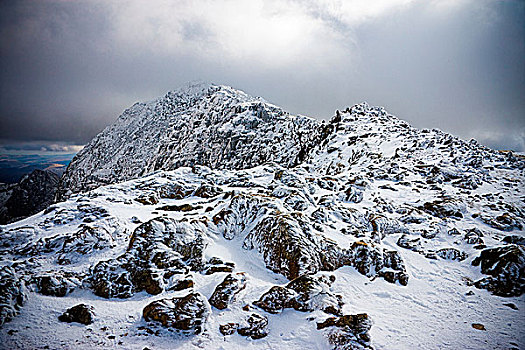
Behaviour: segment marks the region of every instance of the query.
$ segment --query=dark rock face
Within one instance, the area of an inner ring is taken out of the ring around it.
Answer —
[[[7,266],[0,268],[0,327],[5,323],[11,321],[18,313],[27,298],[27,293],[23,281],[19,279],[17,275],[13,269]]]
[[[5,224],[19,220],[32,215],[44,209],[52,204],[58,187],[59,180],[59,176],[51,171],[39,170],[35,170],[31,173],[23,177],[18,184],[9,187],[5,189],[5,193],[0,197],[4,199],[0,204],[0,224]]]
[[[158,323],[167,328],[173,328],[182,331],[187,335],[198,334],[202,332],[209,313],[209,306],[203,296],[199,293],[191,293],[185,296],[180,297],[161,299],[153,302],[146,306],[143,311],[143,316],[146,321],[152,321]]]
[[[258,339],[266,337],[268,334],[268,328],[267,330],[268,323],[268,319],[264,316],[260,315],[256,313],[252,313],[243,324],[239,325],[237,331],[240,335],[249,337],[253,339]]]
[[[335,295],[330,291],[330,287],[335,280],[335,276],[324,276],[303,275],[289,282],[286,287],[276,286],[272,287],[269,291],[262,295],[260,299],[253,304],[270,313],[278,313],[287,308],[292,308],[298,311],[306,312],[307,311],[321,310],[328,313],[337,315],[341,314],[343,304],[341,296]]]
[[[481,272],[491,276],[478,280],[473,284],[478,288],[487,289],[496,295],[503,296],[521,296],[525,291],[525,246],[511,244],[505,246],[481,250],[481,254],[472,261],[473,266],[481,265]]]
[[[225,278],[215,289],[212,295],[209,300],[210,304],[220,310],[227,308],[229,304],[234,299],[235,295],[246,287],[246,277],[242,274],[234,274],[236,275],[228,274]]]
[[[75,322],[80,323],[86,325],[93,323],[95,315],[93,306],[88,305],[84,304],[79,304],[69,309],[61,315],[58,319],[62,322],[69,322],[67,323]]]
[[[326,335],[330,343],[334,345],[334,349],[346,349],[350,350],[357,349],[373,349],[370,345],[370,340],[369,330],[371,329],[372,323],[368,315],[366,314],[359,314],[355,315],[345,315],[338,317],[331,317],[320,323],[317,323],[317,329],[323,329],[328,328]]]
[[[36,291],[44,295],[62,297],[70,293],[75,289],[77,283],[66,277],[60,274],[56,274],[50,275],[41,275],[33,277],[32,281],[35,283]]]
[[[198,222],[182,222],[166,218],[160,217],[151,220],[137,227],[131,237],[127,251],[115,259],[99,262],[94,268],[90,279],[92,288],[97,295],[107,298],[115,297],[120,298],[127,298],[140,291],[144,290],[150,294],[156,295],[166,290],[176,290],[192,286],[185,276],[191,270],[201,270],[205,264],[203,254],[206,245],[204,241],[203,226]]]

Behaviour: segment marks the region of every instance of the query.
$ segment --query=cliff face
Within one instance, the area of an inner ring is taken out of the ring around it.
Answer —
[[[23,177],[19,183],[10,185],[2,185],[0,200],[0,224],[4,224],[22,219],[32,215],[44,209],[53,202],[59,181],[59,176],[50,171],[40,170],[34,170],[33,172]]]

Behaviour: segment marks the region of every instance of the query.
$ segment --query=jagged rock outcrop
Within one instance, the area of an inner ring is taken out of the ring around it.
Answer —
[[[168,92],[165,96],[146,103],[137,103],[123,112],[116,122],[99,134],[77,154],[68,167],[61,181],[57,195],[58,200],[64,200],[73,193],[90,190],[99,186],[131,179],[159,170],[171,170],[183,166],[204,165],[214,168],[243,169],[274,161],[286,166],[294,166],[303,161],[312,148],[323,139],[324,125],[314,119],[301,116],[293,116],[259,98],[255,98],[229,87],[210,84],[195,83],[179,90]]]
[[[209,300],[209,303],[216,308],[221,310],[226,308],[236,295],[246,287],[246,277],[242,274],[228,274],[225,278],[215,289]]]
[[[165,290],[179,290],[194,285],[185,277],[190,270],[201,270],[204,265],[204,250],[206,246],[203,224],[199,222],[187,222],[158,217],[140,225],[133,233],[130,239],[128,247],[125,253],[114,259],[100,262],[94,266],[90,281],[94,294],[107,298],[115,297],[120,298],[127,298],[143,290],[150,294],[156,295],[161,293]]]
[[[9,185],[2,185],[0,188],[0,224],[5,224],[25,218],[43,210],[53,203],[58,186],[59,180],[59,176],[53,172],[45,170],[39,170],[37,169],[22,178],[17,184]]]
[[[330,276],[322,275],[318,276],[308,275],[303,275],[289,282],[285,287],[275,286],[261,296],[259,300],[255,301],[253,304],[270,313],[278,313],[287,308],[292,308],[298,311],[306,312],[307,311],[321,310],[328,313],[337,315],[341,314],[343,304],[341,296],[335,295],[330,291],[330,287],[335,280],[335,276]]]
[[[482,250],[479,256],[472,261],[473,266],[481,266],[481,272],[491,276],[480,279],[473,284],[479,288],[486,289],[497,295],[504,296],[519,296],[525,293],[525,246],[512,244],[504,246]]]
[[[176,329],[188,335],[197,334],[201,333],[205,327],[205,323],[210,312],[209,307],[204,297],[199,293],[191,293],[185,296],[161,299],[153,302],[146,306],[143,311],[143,316],[146,321],[151,321],[155,323],[160,323],[163,327]]]

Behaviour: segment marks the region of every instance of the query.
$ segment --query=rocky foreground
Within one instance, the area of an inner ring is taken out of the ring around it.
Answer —
[[[319,122],[309,118],[292,116],[269,103],[224,86],[199,86],[173,92],[153,102],[134,106],[99,135],[76,157],[62,179],[59,194],[62,201],[30,218],[1,227],[0,240],[0,339],[7,348],[151,348],[235,348],[436,349],[525,348],[524,330],[525,252],[524,160],[513,153],[490,150],[472,141],[466,142],[437,130],[417,130],[383,110],[363,103],[338,112],[330,122]]]

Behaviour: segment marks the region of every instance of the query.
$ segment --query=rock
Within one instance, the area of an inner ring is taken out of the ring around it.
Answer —
[[[156,210],[169,211],[185,212],[194,211],[200,209],[202,209],[202,206],[198,205],[192,206],[194,205],[189,204],[185,203],[187,204],[177,205],[167,205],[156,208]]]
[[[482,232],[479,229],[475,228],[471,228],[466,231],[464,238],[467,244],[483,244],[484,242],[482,238],[484,236]]]
[[[143,316],[146,321],[152,321],[160,324],[164,327],[179,330],[188,335],[195,334],[200,334],[203,330],[207,319],[210,312],[209,307],[204,297],[199,293],[191,293],[185,296],[161,299],[153,302],[146,306],[143,311]]]
[[[503,238],[502,242],[509,244],[512,244],[525,245],[525,237],[516,235],[510,235]]]
[[[48,275],[42,275],[36,276],[32,278],[32,282],[35,283],[36,291],[44,295],[62,297],[72,292],[75,288],[78,281],[74,282],[61,274],[52,274]]]
[[[415,237],[413,238],[406,234],[404,234],[397,240],[397,245],[403,248],[419,252],[421,251],[421,245],[420,241],[421,241],[420,237]]]
[[[154,205],[159,203],[159,200],[156,194],[143,194],[134,200],[144,205]]]
[[[481,330],[485,331],[486,329],[484,325],[479,323],[472,323],[472,326],[474,329]]]
[[[209,300],[210,304],[220,310],[227,308],[232,301],[238,293],[246,287],[246,279],[244,275],[239,273],[234,275],[230,274],[226,276],[224,280],[216,287],[212,295]]]
[[[328,313],[337,315],[341,314],[343,302],[341,296],[334,295],[330,290],[331,285],[335,279],[333,275],[329,277],[325,275],[318,276],[310,275],[303,275],[293,280],[286,287],[276,286],[272,287],[269,291],[262,295],[259,300],[255,301],[254,305],[270,313],[279,313],[286,308],[292,308],[298,311],[308,311],[321,310]]]
[[[223,324],[219,326],[219,331],[224,335],[230,335],[234,334],[237,330],[239,326],[239,324],[237,323],[226,323],[228,324]]]
[[[0,267],[0,327],[11,320],[18,315],[27,298],[27,292],[23,282],[11,267],[7,266]]]
[[[96,295],[108,298],[114,297],[121,298],[127,298],[143,290],[154,295],[162,293],[166,289],[176,289],[191,285],[193,281],[180,284],[177,275],[184,275],[190,270],[201,270],[204,265],[204,250],[206,246],[204,239],[204,225],[199,222],[189,222],[159,217],[138,226],[132,234],[127,251],[119,257],[96,264],[90,278],[91,286]]]
[[[454,260],[461,261],[467,258],[469,256],[464,252],[462,252],[455,248],[449,247],[451,248],[445,248],[439,249],[435,254],[443,259],[450,260]]]
[[[426,202],[421,209],[432,215],[433,215],[439,218],[463,218],[463,213],[465,209],[465,205],[459,200],[448,197],[444,197],[446,198],[436,200],[432,202]]]
[[[62,322],[69,322],[67,323],[75,322],[80,323],[86,325],[93,323],[95,315],[93,306],[88,305],[84,304],[79,304],[69,309],[57,318]]]
[[[371,337],[370,339],[369,331],[372,326],[372,322],[367,314],[359,314],[355,315],[344,315],[340,317],[331,317],[322,322],[317,323],[317,329],[321,330],[322,329],[328,328],[326,335],[330,344],[334,345],[334,349],[373,349],[370,345]]]
[[[480,217],[483,222],[493,228],[503,231],[511,231],[515,229],[522,230],[523,226],[519,219],[515,216],[507,212],[503,214],[496,217],[492,217],[485,215],[483,215]]]
[[[37,213],[43,210],[52,204],[59,184],[59,176],[51,171],[45,170],[40,170],[36,169],[29,174],[24,176],[17,184],[11,185],[3,195],[0,195],[0,224],[2,225],[19,220]]]
[[[267,330],[268,323],[268,319],[264,316],[260,315],[256,313],[252,313],[243,324],[239,325],[237,331],[240,335],[249,337],[253,339],[258,339],[266,337],[268,334],[268,328]]]
[[[481,272],[491,276],[478,280],[473,284],[478,288],[486,289],[496,295],[509,297],[512,296],[521,296],[525,291],[525,246],[511,244],[504,246],[482,250],[479,256],[472,261],[472,265],[476,266],[481,265]]]

